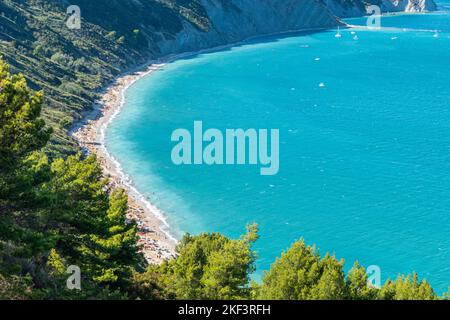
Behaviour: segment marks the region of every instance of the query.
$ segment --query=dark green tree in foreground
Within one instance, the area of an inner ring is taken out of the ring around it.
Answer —
[[[385,300],[433,300],[438,299],[429,283],[425,280],[419,281],[418,275],[415,273],[408,276],[399,276],[396,281],[388,280],[381,289],[378,293],[378,299]]]
[[[47,247],[50,240],[32,227],[41,219],[40,212],[34,211],[36,190],[39,186],[48,176],[40,162],[41,157],[35,153],[45,145],[49,138],[50,132],[39,117],[42,105],[42,93],[32,93],[27,87],[25,79],[22,75],[10,75],[8,66],[0,60],[0,272],[9,273],[18,273],[20,266],[19,260],[32,258],[34,252],[40,251]],[[20,279],[15,279],[14,283],[19,283]]]
[[[346,296],[346,285],[344,273],[342,269],[343,265],[343,261],[339,261],[333,256],[327,255],[322,259],[314,247],[306,246],[305,241],[299,241],[294,244],[291,249],[284,253],[272,266],[269,272],[264,275],[263,282],[259,289],[258,298],[262,299],[277,300],[306,300],[329,299],[344,299]]]

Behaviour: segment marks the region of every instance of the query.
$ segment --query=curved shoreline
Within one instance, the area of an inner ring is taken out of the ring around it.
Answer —
[[[315,32],[327,30],[332,28],[310,28],[312,29],[293,30],[252,37],[235,43],[196,51],[169,55],[163,58],[150,61],[118,76],[100,92],[102,97],[95,103],[92,110],[86,112],[81,120],[75,123],[68,134],[73,136],[86,154],[95,154],[102,168],[104,176],[109,179],[109,190],[121,188],[127,191],[129,198],[129,209],[127,215],[128,219],[136,221],[139,228],[138,234],[140,238],[139,244],[143,246],[143,253],[149,263],[158,263],[175,256],[175,247],[178,241],[170,232],[170,226],[167,222],[164,213],[141,194],[134,185],[132,180],[122,169],[121,165],[107,150],[105,144],[105,133],[109,125],[121,111],[124,104],[126,90],[139,80],[162,68],[166,64],[179,59],[195,56],[201,54],[214,52],[245,44],[254,39],[262,39],[273,36],[280,36],[305,32]]]
[[[317,32],[329,30],[334,28],[308,28],[310,29],[292,30],[251,37],[238,42],[191,52],[186,52],[178,54],[172,54],[162,58],[150,61],[118,76],[101,91],[101,99],[94,104],[93,110],[86,112],[81,120],[75,123],[69,133],[74,137],[85,152],[89,154],[96,154],[102,168],[105,177],[109,178],[109,189],[121,188],[127,191],[129,198],[129,211],[126,217],[137,222],[139,228],[140,244],[144,247],[143,252],[147,260],[151,263],[159,263],[164,260],[175,256],[175,247],[178,241],[170,232],[170,227],[163,212],[149,201],[144,195],[140,193],[134,185],[132,180],[122,169],[121,165],[107,150],[105,144],[105,133],[109,125],[122,110],[125,100],[125,94],[127,89],[140,79],[160,69],[165,65],[180,59],[227,49],[241,45],[252,44],[248,41],[276,36],[286,36],[309,32]],[[356,26],[345,23],[340,27],[349,28],[366,28],[363,26]]]
[[[119,76],[101,92],[101,99],[94,104],[93,110],[86,113],[81,121],[75,124],[70,133],[77,141],[86,154],[95,154],[102,168],[104,176],[109,180],[108,186],[109,190],[121,188],[127,191],[129,198],[127,218],[136,221],[138,227],[139,243],[143,248],[142,252],[149,263],[159,263],[174,256],[177,239],[170,234],[169,226],[162,212],[148,201],[135,187],[130,177],[124,173],[120,164],[107,150],[105,144],[105,133],[108,126],[121,111],[125,101],[125,93],[128,88],[141,78],[161,68],[163,64],[151,62]]]
[[[175,247],[178,241],[170,232],[170,227],[163,212],[155,206],[142,194],[135,187],[132,180],[122,169],[121,165],[107,150],[105,144],[105,133],[108,126],[121,111],[125,101],[125,93],[127,89],[140,79],[160,69],[168,63],[180,59],[227,49],[241,45],[252,44],[248,41],[276,36],[284,36],[295,35],[300,33],[326,31],[334,28],[308,28],[310,29],[292,30],[251,37],[235,43],[220,46],[196,51],[177,54],[172,54],[160,59],[150,61],[118,76],[102,90],[100,100],[94,104],[93,110],[85,113],[83,119],[76,123],[69,132],[78,142],[85,152],[89,154],[96,154],[105,175],[110,180],[109,189],[121,188],[126,190],[129,196],[129,207],[128,218],[136,221],[139,228],[140,244],[144,247],[143,252],[147,260],[151,263],[159,263],[164,260],[175,256]],[[343,23],[342,28],[367,28],[364,26],[359,26]]]

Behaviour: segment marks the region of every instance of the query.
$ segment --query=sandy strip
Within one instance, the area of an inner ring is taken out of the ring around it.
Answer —
[[[143,253],[149,263],[160,263],[164,260],[175,256],[175,248],[177,241],[170,233],[170,228],[161,211],[150,203],[134,186],[129,177],[123,172],[119,163],[108,152],[104,145],[105,131],[108,125],[120,111],[124,103],[125,98],[124,93],[132,84],[141,78],[164,67],[165,63],[169,63],[178,59],[221,50],[244,44],[249,40],[278,35],[282,36],[306,31],[315,32],[327,29],[325,28],[309,28],[311,29],[291,30],[264,35],[251,37],[247,39],[233,44],[229,44],[197,51],[170,55],[155,62],[154,61],[138,67],[127,73],[119,76],[101,92],[102,97],[94,106],[92,111],[84,113],[82,120],[75,123],[69,132],[78,142],[84,151],[89,154],[96,154],[105,175],[110,181],[109,185],[110,189],[121,188],[125,189],[129,196],[129,207],[128,218],[137,222],[139,229],[140,243],[143,247]]]
[[[165,66],[157,63],[139,67],[135,69],[140,71],[133,71],[119,77],[102,92],[102,97],[94,106],[93,110],[84,114],[83,120],[75,124],[70,133],[78,142],[84,151],[89,154],[96,154],[104,174],[109,180],[109,189],[124,188],[129,196],[129,209],[127,215],[128,219],[136,221],[139,229],[139,244],[143,247],[142,252],[149,263],[159,263],[174,256],[176,240],[169,232],[169,227],[162,213],[137,191],[129,178],[122,170],[119,163],[109,154],[104,145],[105,131],[108,125],[120,111],[124,101],[124,93],[135,81]]]

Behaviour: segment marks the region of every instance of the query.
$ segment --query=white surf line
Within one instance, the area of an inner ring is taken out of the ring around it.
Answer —
[[[120,104],[116,107],[111,115],[106,122],[102,124],[98,133],[99,143],[103,153],[111,162],[115,167],[115,169],[124,186],[133,194],[135,198],[143,204],[162,224],[160,227],[161,232],[168,238],[176,244],[178,243],[178,240],[171,234],[169,225],[163,212],[149,201],[142,193],[140,193],[134,185],[133,181],[129,175],[125,173],[119,161],[106,149],[105,138],[108,127],[117,116],[121,112],[126,101],[125,94],[128,89],[139,80],[155,71],[160,69],[165,66],[165,63],[150,63],[147,67],[148,69],[140,74],[140,75],[128,83],[122,89],[120,93],[121,97]]]

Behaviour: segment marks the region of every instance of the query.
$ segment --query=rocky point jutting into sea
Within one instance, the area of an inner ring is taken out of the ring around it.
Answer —
[[[342,24],[339,19],[366,15],[366,7],[372,4],[380,6],[382,12],[423,12],[436,10],[436,5],[433,0],[354,0],[350,1],[344,0],[274,0],[260,1],[256,7],[255,0],[202,0],[201,3],[209,19],[207,30],[200,30],[188,22],[182,21],[183,29],[174,37],[166,37],[161,33],[161,40],[157,42],[160,51],[158,55],[163,56],[168,54],[199,50],[237,42],[251,37],[305,29],[314,29],[329,28]]]

